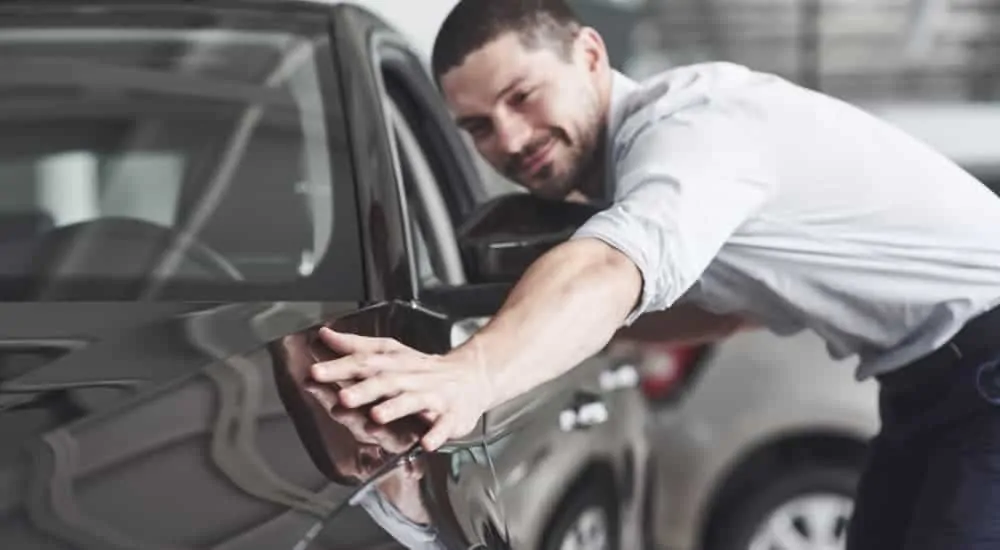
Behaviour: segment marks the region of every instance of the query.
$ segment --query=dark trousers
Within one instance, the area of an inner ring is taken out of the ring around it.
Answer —
[[[861,480],[848,539],[847,550],[1000,550],[1000,308],[974,319],[949,343],[927,357],[879,379],[882,429],[871,445],[868,463]]]

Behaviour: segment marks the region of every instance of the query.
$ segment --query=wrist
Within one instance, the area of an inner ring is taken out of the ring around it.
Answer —
[[[485,412],[503,403],[506,399],[498,365],[487,356],[487,352],[480,338],[473,336],[464,344],[450,353],[456,365],[460,368],[468,370],[473,377],[473,385],[475,389],[476,396]]]

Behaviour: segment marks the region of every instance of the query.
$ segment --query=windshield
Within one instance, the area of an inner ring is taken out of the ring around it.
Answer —
[[[340,221],[339,190],[350,186],[341,154],[343,135],[329,101],[332,64],[325,16],[190,8],[33,10],[0,17],[0,139],[0,277],[6,288],[87,298],[90,289],[115,298],[173,295],[208,298],[224,296],[204,289],[243,289],[285,296],[280,289],[302,289],[300,282],[318,276],[333,247],[350,259],[351,251],[335,244]],[[335,274],[325,274],[330,298],[330,276],[346,279],[333,288],[351,288],[358,263],[341,260]]]

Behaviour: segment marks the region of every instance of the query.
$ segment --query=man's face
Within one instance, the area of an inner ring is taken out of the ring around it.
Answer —
[[[510,31],[469,55],[461,65],[442,75],[441,82],[445,98],[455,115],[459,126],[468,132],[480,154],[501,174],[539,195],[551,198],[563,198],[577,186],[581,168],[593,158],[604,119],[600,90],[602,43],[591,34],[583,34],[574,45],[572,57],[567,60],[554,46],[526,47],[518,35]]]

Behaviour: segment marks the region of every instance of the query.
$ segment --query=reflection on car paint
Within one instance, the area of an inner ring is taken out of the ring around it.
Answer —
[[[208,540],[226,541],[227,548],[248,547],[256,531],[279,522],[290,546],[312,524],[333,512],[343,490],[315,476],[306,476],[306,484],[295,483],[277,471],[261,447],[262,432],[274,436],[274,422],[283,416],[279,401],[264,390],[261,354],[243,360],[217,363],[178,382],[168,390],[142,395],[112,410],[41,433],[26,445],[22,456],[12,456],[3,466],[3,505],[0,509],[0,532],[5,540],[34,544],[52,537],[70,548],[89,541],[85,546],[99,548],[162,548],[175,546],[166,542],[183,538],[184,547],[203,547]],[[213,504],[225,506],[236,518],[261,516],[262,522],[239,529],[221,516],[203,513]],[[23,491],[10,489],[15,480],[26,480]],[[285,451],[285,461],[294,463],[294,454]],[[184,485],[170,485],[171,479],[185,479]]]
[[[428,427],[416,417],[407,417],[384,426],[374,423],[367,414],[371,408],[349,409],[336,404],[336,391],[340,386],[327,387],[310,381],[308,370],[313,363],[325,358],[325,350],[315,340],[315,332],[287,336],[270,346],[276,384],[283,403],[313,461],[329,480],[355,490],[347,504],[361,507],[383,530],[409,549],[425,549],[468,548],[468,541],[462,533],[446,533],[448,521],[437,521],[427,501],[435,497],[430,478],[433,463],[448,465],[448,484],[462,483],[463,456],[473,452],[475,447],[458,449],[450,453],[423,453],[418,441]],[[435,506],[439,513],[455,510],[449,496],[454,490],[450,488],[436,496]],[[467,523],[460,531],[473,532],[476,527]],[[472,502],[458,504],[472,507]]]

